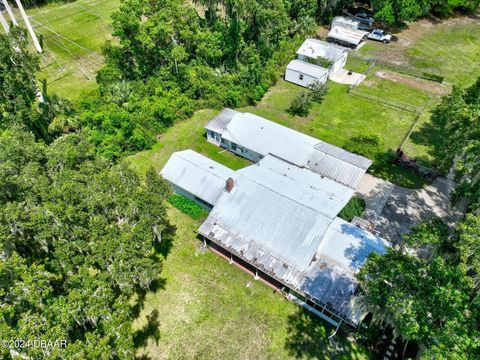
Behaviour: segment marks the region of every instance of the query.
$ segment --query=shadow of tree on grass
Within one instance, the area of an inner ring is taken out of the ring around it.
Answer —
[[[313,360],[342,359],[351,359],[364,358],[366,351],[360,348],[347,339],[346,334],[339,331],[330,339],[327,338],[336,330],[334,328],[302,308],[299,308],[297,312],[289,317],[289,321],[288,330],[289,334],[284,347],[293,358],[299,358]]]

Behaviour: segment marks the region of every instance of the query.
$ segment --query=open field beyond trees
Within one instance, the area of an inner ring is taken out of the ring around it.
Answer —
[[[119,6],[119,0],[78,0],[70,3],[45,5],[41,7],[34,6],[33,2],[27,0],[25,5],[30,7],[27,12],[38,36],[43,36],[44,46],[44,53],[38,78],[47,80],[49,93],[55,93],[72,100],[84,99],[97,89],[96,78],[96,73],[103,65],[103,57],[101,53],[101,49],[106,40],[111,39],[111,15]]]

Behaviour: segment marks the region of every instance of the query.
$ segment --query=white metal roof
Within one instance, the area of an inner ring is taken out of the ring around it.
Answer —
[[[328,75],[328,69],[322,67],[317,65],[311,64],[307,62],[299,60],[293,60],[287,65],[287,69],[295,71],[305,75],[307,75],[317,79],[320,79]]]
[[[287,266],[301,271],[307,267],[312,259],[329,225],[331,218],[299,203],[239,174],[234,179],[234,186],[231,192],[224,191],[221,195],[209,216],[210,227],[202,225],[199,231],[208,237],[214,237],[226,242],[231,237],[239,239],[279,260]],[[252,260],[258,256],[252,255]],[[236,246],[233,240],[232,247]]]
[[[221,137],[264,156],[270,153],[296,164],[303,164],[306,160],[313,146],[319,142],[319,140],[288,128],[250,113],[240,113],[235,115],[228,125],[226,130]]]
[[[211,240],[284,284],[324,305],[329,310],[352,324],[358,324],[363,311],[355,303],[355,290],[358,284],[355,275],[365,262],[368,255],[373,251],[383,254],[389,243],[368,232],[338,218],[330,218],[311,206],[308,200],[304,201],[302,191],[297,192],[279,188],[274,185],[261,184],[251,178],[253,173],[262,171],[267,165],[251,165],[248,172],[240,171],[234,179],[235,183],[231,193],[224,191],[206,221],[201,225],[199,232]],[[266,163],[276,160],[269,158]]]
[[[258,163],[238,171],[239,173],[264,186],[303,205],[315,210],[331,218],[335,217],[346,204],[354,193],[353,189],[306,169],[301,168],[293,164],[286,162],[271,155],[268,155]]]
[[[390,243],[379,237],[369,232],[339,218],[336,218],[330,225],[329,229],[325,235],[317,252],[317,257],[326,257],[338,263],[346,269],[355,273],[364,265],[367,257],[373,251],[382,254],[386,253],[386,247],[390,247]]]
[[[360,167],[319,150],[314,149],[310,153],[305,165],[310,170],[319,174],[327,177],[340,183],[348,186],[353,189],[357,188],[367,169]]]
[[[302,55],[311,58],[315,59],[319,58],[323,58],[328,60],[334,62],[341,58],[347,51],[346,49],[337,46],[317,39],[307,38],[301,46],[297,51],[297,55]]]
[[[335,26],[328,32],[328,37],[337,39],[348,43],[353,44],[358,46],[362,41],[367,32],[360,30],[347,29],[341,26]]]
[[[225,108],[216,116],[204,127],[207,128],[205,129],[214,131],[218,133],[223,133],[226,129],[229,123],[235,115],[240,113],[236,111],[228,108]]]
[[[160,173],[163,177],[171,183],[183,189],[212,205],[214,205],[225,186],[227,178],[234,176],[234,171],[206,157],[191,150],[186,150],[173,153],[169,160]]]
[[[368,168],[372,162],[364,157],[350,153],[342,149],[258,116],[248,113],[236,113],[221,137],[264,156],[271,154],[301,167],[306,167],[312,171],[355,189]]]

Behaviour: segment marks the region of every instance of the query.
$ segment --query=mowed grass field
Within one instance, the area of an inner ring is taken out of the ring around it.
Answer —
[[[41,69],[38,75],[38,79],[47,79],[48,93],[55,93],[74,101],[86,98],[94,93],[97,88],[95,77],[98,70],[103,64],[103,58],[101,54],[101,49],[107,39],[111,39],[111,14],[118,9],[120,0],[77,0],[70,3],[45,5],[41,7],[34,6],[32,2],[27,0],[24,5],[28,6],[27,12],[38,36],[43,36],[44,46],[44,53],[41,59]]]
[[[395,35],[397,39],[387,46],[377,42],[370,41],[359,50],[359,55],[370,58],[376,58],[397,65],[444,76],[447,83],[463,86],[471,85],[480,74],[480,11],[470,16],[460,16],[447,19],[423,19],[409,25],[408,28]]]
[[[164,289],[148,294],[139,317],[133,326],[139,347],[138,355],[150,359],[243,359],[247,360],[278,359],[370,359],[369,353],[342,333],[338,333],[331,341],[327,338],[335,330],[322,321],[309,315],[281,295],[217,255],[202,247],[202,242],[196,238],[196,232],[200,223],[170,207],[169,214],[177,230],[171,251],[166,257],[162,274],[165,279]]]

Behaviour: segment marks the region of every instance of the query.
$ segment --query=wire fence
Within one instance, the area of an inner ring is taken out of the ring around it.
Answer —
[[[403,65],[395,64],[389,61],[382,59],[378,58],[374,59],[362,56],[357,53],[353,53],[349,55],[358,60],[362,60],[366,62],[374,62],[384,68],[401,74],[410,76],[439,83],[443,83],[444,79],[444,76],[424,71]]]

